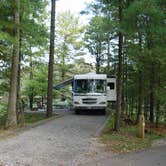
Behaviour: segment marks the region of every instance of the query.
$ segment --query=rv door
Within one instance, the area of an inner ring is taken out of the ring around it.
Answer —
[[[116,78],[107,78],[107,101],[116,101],[117,97],[116,90]]]

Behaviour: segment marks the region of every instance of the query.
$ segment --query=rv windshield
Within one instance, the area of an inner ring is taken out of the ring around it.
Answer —
[[[106,91],[106,80],[99,80],[95,79],[97,80],[87,79],[78,79],[80,80],[75,80],[74,91],[76,93],[105,93]]]

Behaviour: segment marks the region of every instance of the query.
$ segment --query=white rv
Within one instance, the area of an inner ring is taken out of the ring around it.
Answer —
[[[72,91],[73,103],[73,107],[76,113],[79,113],[80,110],[93,110],[93,109],[102,111],[100,112],[104,114],[105,114],[106,109],[108,100],[109,101],[116,101],[116,79],[114,78],[107,78],[107,75],[105,74],[97,74],[89,73],[91,74],[76,75],[74,76],[73,81]]]
[[[55,86],[54,85],[54,89],[58,90],[68,85],[71,85],[72,83],[72,102],[73,108],[77,114],[81,110],[99,110],[104,114],[107,107],[108,102],[115,102],[116,100],[116,79],[115,77],[109,78],[108,79],[106,74],[98,74],[90,73],[88,74],[84,74],[76,75],[72,78],[61,83]]]

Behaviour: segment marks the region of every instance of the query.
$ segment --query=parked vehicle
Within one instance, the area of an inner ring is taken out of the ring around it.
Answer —
[[[88,110],[99,110],[102,112],[101,113],[105,114],[108,102],[112,102],[116,101],[116,79],[115,77],[109,78],[108,79],[106,74],[102,74],[88,73],[90,74],[85,74],[75,75],[73,78],[66,81],[54,87],[55,89],[59,89],[69,84],[73,85],[72,86],[72,102],[73,108],[77,114],[81,109],[81,111]]]
[[[107,107],[108,101],[116,101],[116,79],[114,78],[110,78],[108,79],[106,74],[95,74],[91,73],[89,74],[79,75],[75,75],[73,81],[73,86],[72,90],[73,98],[73,107],[76,113],[78,113],[80,109],[81,110],[100,110],[104,115]]]

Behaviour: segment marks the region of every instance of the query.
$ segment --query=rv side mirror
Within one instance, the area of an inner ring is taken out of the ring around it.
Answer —
[[[107,85],[111,91],[112,90],[115,89],[115,83],[113,82],[108,83]]]

